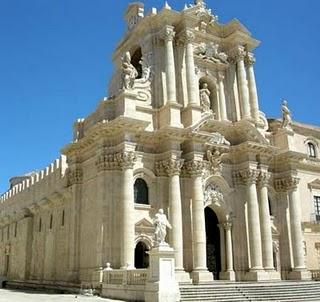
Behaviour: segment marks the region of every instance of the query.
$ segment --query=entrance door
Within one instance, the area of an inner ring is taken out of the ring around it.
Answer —
[[[220,233],[218,225],[218,219],[214,211],[211,208],[207,207],[205,209],[206,237],[207,263],[208,270],[213,273],[215,280],[219,279],[219,273],[221,270],[221,266],[220,243]]]
[[[146,253],[148,250],[147,246],[142,242],[138,242],[135,249],[135,268],[139,269],[144,268],[148,268],[149,266],[149,255]]]

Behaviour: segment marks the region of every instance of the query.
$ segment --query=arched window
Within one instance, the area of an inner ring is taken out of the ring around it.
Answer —
[[[135,203],[144,204],[149,204],[148,193],[148,187],[146,183],[143,179],[139,178],[135,180],[134,187],[134,199]]]
[[[308,155],[311,157],[315,158],[316,156],[316,148],[314,144],[310,142],[308,142]]]

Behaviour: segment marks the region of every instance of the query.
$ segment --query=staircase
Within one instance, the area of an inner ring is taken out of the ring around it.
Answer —
[[[194,302],[199,301],[226,302],[234,301],[241,302],[245,302],[271,301],[278,302],[285,301],[300,302],[316,301],[320,302],[320,282],[314,282],[310,281],[302,282],[293,281],[271,282],[262,283],[238,282],[230,283],[232,282],[214,281],[216,282],[197,285],[180,284],[181,302],[188,301]]]

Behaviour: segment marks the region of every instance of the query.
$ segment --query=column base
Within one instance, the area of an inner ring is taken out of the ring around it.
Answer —
[[[192,283],[192,281],[190,277],[190,274],[186,272],[182,269],[176,269],[175,272],[175,280],[179,283]]]
[[[269,274],[263,270],[251,270],[245,274],[245,281],[265,281],[269,280]]]
[[[169,102],[159,110],[160,122],[160,128],[164,128],[168,126],[180,128],[184,127],[181,123],[181,118],[180,109],[183,106],[177,103],[171,103]]]
[[[233,271],[224,271],[226,272],[222,272],[219,274],[219,278],[220,280],[224,280],[235,281],[236,279],[235,272]]]
[[[288,276],[288,280],[311,280],[312,278],[310,271],[306,270],[307,269],[303,269],[301,270],[294,270],[290,272],[289,272]]]
[[[266,272],[269,276],[269,280],[272,281],[281,280],[281,276],[280,272],[279,272],[274,269],[266,269]]]
[[[196,271],[196,270],[191,272],[191,277],[194,284],[204,283],[208,282],[212,282],[214,280],[213,275],[212,273],[206,270]]]
[[[202,115],[202,107],[197,105],[191,104],[189,104],[182,112],[182,122],[185,128],[186,127],[193,125],[201,119]]]

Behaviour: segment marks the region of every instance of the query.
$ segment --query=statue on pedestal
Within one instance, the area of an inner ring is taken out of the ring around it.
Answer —
[[[167,231],[166,232],[167,227],[170,229],[172,229],[172,227],[168,220],[167,219],[166,215],[164,213],[163,209],[159,209],[158,213],[156,214],[153,223],[154,221],[155,229],[155,242],[156,246],[163,245],[167,245],[167,242],[166,244],[165,239]]]
[[[131,57],[130,52],[127,51],[122,59],[122,76],[123,88],[126,89],[132,89],[134,84],[134,80],[137,78],[138,74],[137,70],[136,69],[131,63]]]
[[[292,120],[291,113],[288,107],[288,104],[286,100],[283,100],[282,105],[282,128],[284,129],[291,130],[291,126]]]
[[[200,104],[203,109],[204,112],[209,112],[211,111],[210,106],[210,95],[211,93],[209,89],[208,90],[208,85],[207,83],[203,83],[202,88],[200,90]]]

